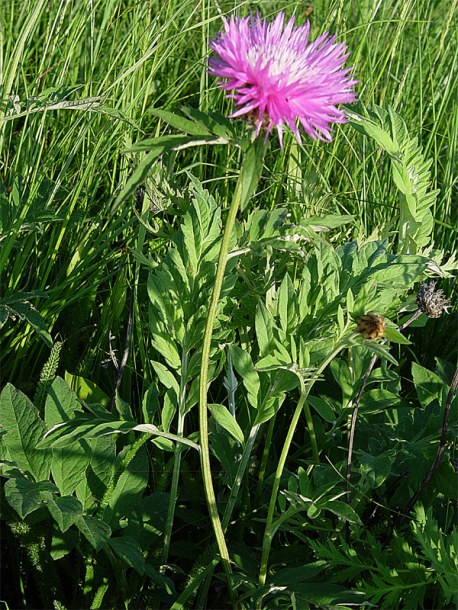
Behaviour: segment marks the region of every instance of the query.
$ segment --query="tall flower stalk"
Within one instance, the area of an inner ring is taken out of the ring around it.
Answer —
[[[354,86],[356,82],[349,75],[351,68],[343,68],[347,55],[345,45],[326,33],[312,42],[309,41],[310,24],[295,26],[293,17],[285,24],[285,14],[281,11],[272,23],[253,15],[243,18],[224,19],[224,29],[209,45],[216,55],[209,60],[209,73],[221,79],[218,84],[234,100],[236,108],[231,117],[243,116],[254,128],[253,140],[247,149],[225,226],[203,340],[199,398],[199,420],[202,474],[208,508],[223,565],[230,582],[231,576],[230,558],[224,534],[235,500],[235,492],[232,497],[222,525],[219,517],[213,485],[209,451],[207,394],[209,381],[208,376],[212,337],[228,256],[229,243],[239,207],[245,206],[257,186],[262,165],[263,145],[257,137],[265,130],[264,143],[275,126],[282,150],[284,127],[288,127],[301,144],[300,125],[312,139],[331,140],[331,124],[346,122],[346,117],[337,104],[355,101]],[[311,385],[306,386],[302,380],[300,397],[281,456],[274,483],[264,539],[260,583],[265,582],[270,545],[273,533],[273,515],[281,477],[293,435]],[[316,442],[312,445],[314,456],[318,458]],[[307,422],[310,428],[310,412],[306,408]],[[253,443],[257,430],[249,437]]]
[[[228,213],[222,239],[213,289],[204,333],[200,374],[199,401],[199,421],[202,475],[208,508],[220,555],[226,573],[230,579],[231,568],[229,555],[223,529],[217,507],[212,478],[210,459],[208,432],[208,404],[207,400],[208,378],[212,335],[228,257],[230,240],[239,207],[247,202],[256,187],[262,166],[263,148],[263,143],[258,141],[249,146],[244,159],[234,194]]]

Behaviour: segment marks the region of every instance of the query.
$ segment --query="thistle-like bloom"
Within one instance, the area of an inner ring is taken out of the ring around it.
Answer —
[[[450,306],[450,301],[446,298],[442,289],[436,289],[436,282],[432,281],[430,284],[422,283],[417,294],[416,302],[420,310],[431,318],[439,318],[444,312],[447,313]]]
[[[266,127],[266,138],[275,125],[281,144],[284,126],[288,125],[300,143],[299,122],[311,138],[331,141],[330,124],[346,122],[344,112],[338,108],[337,104],[357,101],[353,89],[357,82],[348,75],[352,68],[342,69],[348,55],[345,44],[335,42],[335,37],[326,33],[312,42],[308,40],[310,27],[309,22],[302,26],[294,27],[294,16],[284,27],[284,13],[280,12],[273,22],[269,24],[258,15],[245,18],[232,17],[228,20],[224,19],[224,31],[211,41],[211,49],[218,55],[209,60],[209,74],[225,80],[219,82],[219,87],[232,92],[228,97],[233,98],[237,109],[230,117],[245,115],[255,119],[257,137],[262,127]]]

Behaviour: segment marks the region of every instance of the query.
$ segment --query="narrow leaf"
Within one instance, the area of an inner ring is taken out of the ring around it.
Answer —
[[[244,436],[242,431],[239,425],[235,419],[229,411],[224,405],[220,404],[209,404],[208,407],[212,415],[216,421],[220,426],[226,430],[241,444],[244,442]]]

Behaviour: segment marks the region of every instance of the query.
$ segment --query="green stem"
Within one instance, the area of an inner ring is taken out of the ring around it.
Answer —
[[[316,436],[312,417],[309,405],[306,400],[303,407],[310,439],[311,446],[314,463],[319,464],[319,454]]]
[[[278,464],[271,494],[263,542],[261,564],[259,578],[259,585],[263,586],[266,581],[268,562],[272,539],[276,529],[273,524],[274,513],[281,480],[285,464],[300,415],[306,404],[306,399],[314,384],[331,361],[346,345],[345,341],[341,338],[336,347],[317,369],[313,379],[311,379],[306,385],[300,373],[298,376],[300,383],[300,397],[292,418],[284,443]],[[314,451],[318,457],[318,447]],[[261,597],[258,607],[261,607],[262,601]],[[308,408],[308,416],[311,418],[310,410]],[[313,431],[313,438],[316,444],[316,439]]]
[[[257,154],[260,138],[248,148],[240,173],[232,202],[230,206],[222,239],[216,273],[203,340],[199,395],[199,420],[201,455],[201,468],[208,510],[214,531],[221,559],[229,581],[229,592],[232,599],[233,593],[230,581],[232,572],[229,555],[221,522],[219,517],[213,485],[211,470],[208,431],[207,391],[209,382],[208,376],[212,335],[217,312],[218,303],[223,283],[231,236],[239,206],[245,204],[253,192],[259,179],[262,162]]]

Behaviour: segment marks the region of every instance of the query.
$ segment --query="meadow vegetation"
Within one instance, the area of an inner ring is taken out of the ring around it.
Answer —
[[[454,608],[458,602],[457,468],[457,238],[458,45],[457,0],[427,0],[276,2],[117,0],[4,0],[0,4],[0,443],[2,566],[0,599],[5,608],[242,608]],[[208,369],[208,435],[199,416],[199,385],[203,338],[225,222],[245,154],[246,123],[226,118],[233,108],[208,72],[209,41],[222,27],[221,15],[256,12],[270,18],[282,10],[301,24],[310,19],[312,40],[329,31],[348,46],[359,102],[347,106],[348,123],[334,127],[332,143],[284,135],[284,151],[273,131],[265,151],[252,157],[250,168],[258,177],[236,219],[213,332]],[[211,507],[200,457],[207,438],[216,504]],[[361,327],[362,315],[383,316],[384,332],[374,340]],[[222,542],[213,532],[218,518],[229,561],[221,560]]]

